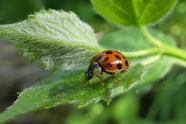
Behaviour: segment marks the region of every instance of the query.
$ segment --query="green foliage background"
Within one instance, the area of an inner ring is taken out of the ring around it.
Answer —
[[[169,72],[166,76],[161,78],[157,77],[149,76],[146,81],[144,81],[144,86],[139,86],[116,98],[112,99],[111,103],[108,107],[105,102],[100,102],[96,104],[90,105],[87,107],[78,109],[76,105],[66,105],[58,107],[54,109],[47,110],[36,114],[38,121],[48,121],[48,123],[62,123],[73,124],[77,123],[81,124],[96,123],[104,124],[113,123],[148,123],[146,124],[155,123],[186,123],[186,98],[185,100],[186,92],[185,86],[186,82],[186,77],[185,79],[186,72],[185,68],[176,65],[175,64],[171,70],[167,67]],[[111,42],[110,44],[103,42],[108,40],[112,40],[109,36],[112,34],[112,39],[119,44],[121,40],[119,39],[121,35],[126,34],[129,29],[124,30],[127,32],[118,31],[118,28],[105,21],[99,16],[94,12],[90,1],[84,0],[53,0],[55,1],[47,0],[31,0],[16,0],[18,1],[10,0],[0,1],[0,24],[5,24],[17,22],[26,19],[27,15],[35,11],[39,11],[43,7],[47,9],[49,8],[56,9],[62,9],[66,11],[72,11],[76,13],[82,20],[86,22],[94,28],[96,32],[98,31],[102,31],[101,33],[107,32],[105,39],[99,42],[103,46],[110,48],[111,46],[118,49],[123,49]],[[180,0],[172,13],[160,23],[155,26],[154,27],[170,35],[176,39],[178,46],[184,48],[186,45],[186,36],[185,32],[186,22],[185,20],[186,16],[186,3],[184,0]],[[161,61],[166,61],[168,58],[163,58],[158,64],[157,68],[161,67]],[[131,47],[126,48],[130,51],[135,50],[140,47],[135,48]],[[153,78],[154,82],[148,82],[148,78],[150,79]],[[152,69],[150,70],[154,73],[159,73],[158,71],[156,72]],[[112,30],[108,34],[107,30]],[[72,5],[72,2],[77,3]],[[125,37],[126,39],[131,37]],[[162,70],[167,70],[163,68]],[[148,47],[148,45],[144,47]]]

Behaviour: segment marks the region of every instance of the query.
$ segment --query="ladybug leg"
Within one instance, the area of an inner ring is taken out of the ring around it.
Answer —
[[[97,77],[101,79],[100,83],[103,85],[104,85],[103,78],[103,73],[101,71],[100,75],[97,75]]]
[[[113,74],[115,78],[116,78],[118,82],[119,82],[123,81],[119,79],[118,78],[114,72]],[[125,69],[120,72],[123,73],[127,72],[127,70]]]
[[[86,84],[88,82],[89,87],[90,85],[90,81],[88,80],[89,81],[85,81],[84,84]]]
[[[114,72],[105,72],[108,74],[113,75],[118,82],[119,82],[123,81],[119,79],[118,78]]]
[[[117,77],[115,73],[113,73],[113,75],[118,82],[119,82],[123,81],[121,80]]]
[[[128,72],[126,71],[128,70],[124,69],[120,72],[123,73]]]

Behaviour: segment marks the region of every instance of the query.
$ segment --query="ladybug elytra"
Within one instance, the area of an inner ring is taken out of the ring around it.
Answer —
[[[106,50],[97,55],[91,59],[89,68],[88,69],[86,73],[85,71],[85,84],[87,81],[90,85],[89,80],[95,76],[96,76],[100,78],[101,80],[101,84],[104,85],[103,80],[103,72],[108,73],[106,74],[113,75],[118,81],[117,75],[116,77],[115,72],[119,72],[123,73],[126,72],[128,67],[129,67],[129,63],[125,56],[119,52],[115,50]]]

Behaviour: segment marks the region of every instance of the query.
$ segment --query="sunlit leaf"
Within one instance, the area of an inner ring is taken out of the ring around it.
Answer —
[[[177,1],[178,0],[162,0],[164,1],[156,0],[127,0],[129,1],[123,0],[92,0],[92,2],[94,6],[95,11],[97,12],[105,18],[110,21],[118,25],[126,26],[125,25],[141,26],[156,22],[158,20],[165,16],[175,5]]]

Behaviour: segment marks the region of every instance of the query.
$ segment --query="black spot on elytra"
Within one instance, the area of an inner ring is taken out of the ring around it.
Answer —
[[[123,64],[119,63],[117,65],[118,70],[121,70],[122,69],[122,65]]]
[[[121,58],[117,55],[115,55],[115,56],[117,60],[121,60]]]
[[[103,60],[103,62],[106,62],[108,59],[108,57],[104,57]]]
[[[110,51],[107,51],[106,54],[112,54],[114,52]]]
[[[111,63],[106,64],[110,67],[112,67],[113,64]]]
[[[126,59],[125,62],[126,66],[129,66],[128,61]]]

